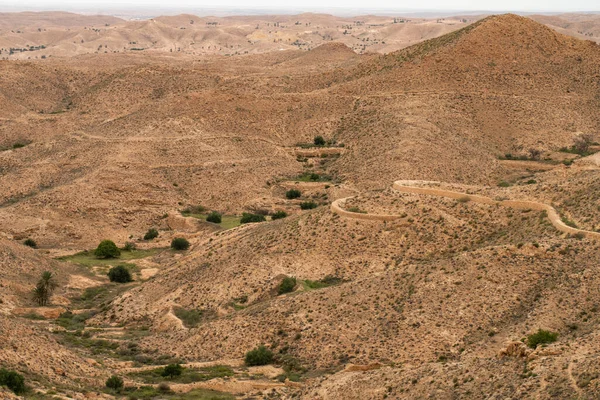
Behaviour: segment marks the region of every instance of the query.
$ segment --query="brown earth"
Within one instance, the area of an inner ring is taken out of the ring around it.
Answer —
[[[384,55],[358,54],[342,44],[327,43],[308,52],[295,50],[232,57],[175,55],[157,52],[52,57],[41,62],[0,61],[0,199],[1,337],[12,338],[0,351],[0,362],[25,374],[35,388],[46,389],[60,381],[62,394],[99,391],[108,374],[123,375],[129,384],[143,384],[130,373],[174,362],[228,364],[261,343],[274,350],[277,367],[251,370],[235,364],[234,376],[172,387],[184,392],[196,385],[255,397],[329,399],[436,398],[598,398],[600,391],[598,355],[598,243],[578,232],[600,229],[600,180],[597,157],[562,152],[588,132],[598,141],[600,46],[563,35],[527,18],[507,15],[486,18],[453,33]],[[74,265],[49,258],[91,248],[105,238],[158,251],[142,259],[125,260],[136,273],[136,281],[121,286],[106,282],[107,265]],[[31,289],[43,270],[56,271],[60,288],[51,302],[86,318],[82,323],[67,314],[55,321],[32,319]],[[178,213],[185,208],[201,205],[226,214],[288,212],[288,218],[226,229]],[[392,190],[394,180],[439,181],[452,198]],[[556,342],[528,350],[521,340],[541,328],[560,334]],[[122,26],[202,25],[182,16],[116,24]],[[342,209],[396,217],[388,221],[346,218],[330,211]],[[176,236],[189,238],[191,249],[181,252],[162,249]],[[549,204],[551,209],[502,207],[511,199]],[[506,153],[524,158],[533,148],[545,158],[506,163]],[[279,295],[278,289],[285,276],[297,278],[293,292]],[[151,226],[161,233],[153,242],[141,239]],[[61,356],[40,364],[37,353],[53,352]],[[41,247],[35,251],[20,244],[31,236]],[[316,135],[329,142],[324,148],[309,147]],[[556,229],[554,223],[577,227],[571,234]],[[301,190],[300,199],[285,198],[291,188]],[[302,211],[298,205],[311,201],[318,208]],[[200,321],[190,325],[186,312],[195,312]]]

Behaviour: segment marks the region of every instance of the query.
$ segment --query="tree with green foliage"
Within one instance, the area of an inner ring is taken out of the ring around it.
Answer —
[[[245,364],[248,366],[255,366],[266,365],[272,363],[274,358],[273,352],[262,345],[261,345],[256,348],[247,352],[245,356]]]
[[[178,237],[173,239],[171,243],[171,247],[175,250],[187,250],[190,246],[190,245],[189,241],[184,238],[180,237]]]
[[[107,258],[118,258],[121,254],[119,249],[113,241],[109,240],[103,240],[94,251],[94,255],[98,258],[102,259]]]
[[[111,389],[117,392],[121,392],[120,391],[124,386],[124,384],[123,379],[115,375],[114,375],[107,379],[107,380],[105,384],[107,388]]]
[[[315,146],[324,146],[326,143],[325,139],[321,136],[315,136],[313,141]]]
[[[37,244],[33,239],[29,238],[22,243],[26,246],[33,248],[37,248]]]
[[[278,291],[279,295],[292,292],[296,286],[296,278],[294,277],[285,277],[282,281],[280,285],[279,286]]]
[[[555,342],[558,338],[558,333],[551,332],[546,330],[539,329],[537,332],[527,336],[527,345],[531,348],[535,349],[539,345],[543,344],[547,344]]]
[[[272,220],[282,219],[287,217],[288,216],[286,212],[281,210],[276,212],[271,216]]]
[[[159,236],[159,234],[158,230],[154,228],[150,228],[146,233],[144,236],[144,240],[151,240]]]
[[[179,364],[170,364],[166,366],[165,366],[161,374],[161,376],[170,378],[171,379],[182,374],[184,368]]]
[[[14,371],[0,368],[0,386],[4,386],[13,391],[16,395],[20,395],[24,393],[26,389],[24,377],[20,374]]]
[[[266,220],[265,216],[258,214],[247,213],[243,213],[241,218],[240,221],[241,224],[252,223],[262,222],[266,221]]]
[[[295,199],[301,197],[301,191],[297,189],[291,189],[287,191],[286,192],[285,194],[287,199]]]
[[[219,213],[215,211],[211,211],[213,212],[209,213],[206,219],[206,221],[218,224],[222,222],[222,214]]]
[[[130,272],[128,268],[123,265],[117,265],[119,266],[112,267],[107,274],[111,282],[124,283],[132,282],[133,280]]]
[[[35,302],[40,306],[46,306],[49,302],[51,295],[58,285],[55,280],[53,272],[48,271],[44,271],[41,276],[33,291],[33,297]]]

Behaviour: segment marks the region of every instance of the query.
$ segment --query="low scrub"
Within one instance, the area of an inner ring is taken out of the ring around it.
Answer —
[[[119,266],[112,267],[107,274],[111,282],[124,283],[132,282],[133,280],[131,273],[127,267],[123,265],[117,265]]]
[[[278,293],[279,295],[288,293],[292,292],[295,288],[297,282],[295,277],[285,277],[282,281],[278,288]]]
[[[287,191],[286,191],[285,195],[287,199],[295,199],[301,197],[301,191],[297,189],[291,189]]]
[[[144,236],[144,240],[150,240],[154,239],[159,236],[159,233],[157,229],[153,228],[152,228],[148,230]]]
[[[194,309],[190,309],[190,310],[179,307],[175,307],[173,311],[176,317],[180,319],[183,323],[185,327],[189,328],[193,328],[199,325],[203,318],[204,314],[203,310]]]
[[[26,389],[24,377],[20,374],[15,371],[0,368],[0,386],[5,386],[16,394],[20,395],[24,393]]]
[[[219,213],[215,211],[213,211],[207,215],[206,220],[208,222],[219,224],[222,222],[222,214]]]
[[[535,349],[538,345],[542,345],[551,343],[555,342],[558,338],[559,334],[545,330],[540,329],[535,333],[527,336],[526,342],[529,347]]]
[[[172,240],[171,244],[171,248],[175,250],[185,250],[189,249],[190,245],[189,241],[186,239],[181,237],[177,237]]]
[[[305,201],[307,202],[303,202],[300,204],[300,208],[303,210],[308,210],[316,208],[318,205],[313,201]]]
[[[277,211],[271,216],[272,220],[282,219],[287,217],[288,216],[286,212],[284,211]]]
[[[267,365],[273,362],[274,356],[273,352],[265,347],[266,346],[261,345],[254,349],[247,352],[245,356],[245,364],[248,366],[256,366]]]
[[[259,214],[247,213],[243,213],[241,218],[240,220],[241,224],[252,223],[264,222],[266,220],[265,216]]]
[[[37,244],[33,239],[29,238],[22,243],[26,246],[33,248],[37,248]]]

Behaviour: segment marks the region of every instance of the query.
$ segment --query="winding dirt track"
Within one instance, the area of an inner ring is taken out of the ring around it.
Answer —
[[[579,234],[592,239],[600,239],[600,232],[587,231],[571,227],[565,224],[556,210],[551,206],[540,202],[521,200],[508,200],[498,201],[488,197],[464,193],[437,188],[424,186],[425,185],[439,184],[442,182],[426,181],[422,181],[400,180],[393,183],[393,189],[400,192],[445,197],[455,199],[463,199],[479,203],[506,207],[523,210],[528,209],[540,211],[546,211],[548,217],[553,226],[560,231],[569,234]],[[381,221],[392,221],[401,218],[399,215],[389,215],[357,213],[348,211],[342,208],[343,205],[348,198],[335,200],[331,205],[332,212],[345,217],[357,219]]]

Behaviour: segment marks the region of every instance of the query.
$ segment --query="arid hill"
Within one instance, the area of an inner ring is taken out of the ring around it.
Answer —
[[[382,399],[387,398],[598,398],[600,391],[598,352],[598,244],[593,233],[600,228],[599,173],[600,45],[561,34],[527,17],[504,15],[484,18],[461,29],[387,54],[358,54],[348,41],[313,43],[311,51],[292,49],[231,57],[155,50],[54,57],[36,61],[0,60],[0,207],[1,337],[23,335],[0,349],[0,362],[25,375],[33,391],[72,396],[171,398],[182,392],[195,397],[200,391],[224,398]],[[177,40],[198,34],[234,35],[225,21],[250,24],[250,17],[213,20],[184,15],[121,23],[117,26],[163,36],[186,23]],[[34,306],[30,291],[43,270],[55,270],[60,287],[47,309]],[[308,29],[303,18],[268,16],[260,23],[284,38],[288,29]],[[273,366],[244,366],[244,354],[262,344],[274,352]],[[461,193],[459,197],[401,192],[392,186],[396,180],[410,180],[414,185]],[[115,241],[122,251],[117,258],[99,259],[90,252],[103,238]],[[102,386],[109,375],[123,376],[127,387],[121,395]],[[116,265],[128,270],[131,280],[110,283],[106,273]],[[530,204],[549,204],[570,232],[558,230],[547,212]],[[186,365],[181,378],[161,376],[163,366],[174,363]],[[190,247],[181,251],[167,248],[177,236],[188,239]],[[35,357],[37,350],[59,355],[43,366]],[[329,22],[330,16],[307,15],[313,25]],[[242,213],[250,213],[263,222],[242,224]],[[222,222],[207,222],[208,212],[221,212]],[[24,247],[27,237],[37,241],[37,250]],[[330,205],[341,198],[341,211]],[[155,227],[158,237],[144,237]]]

